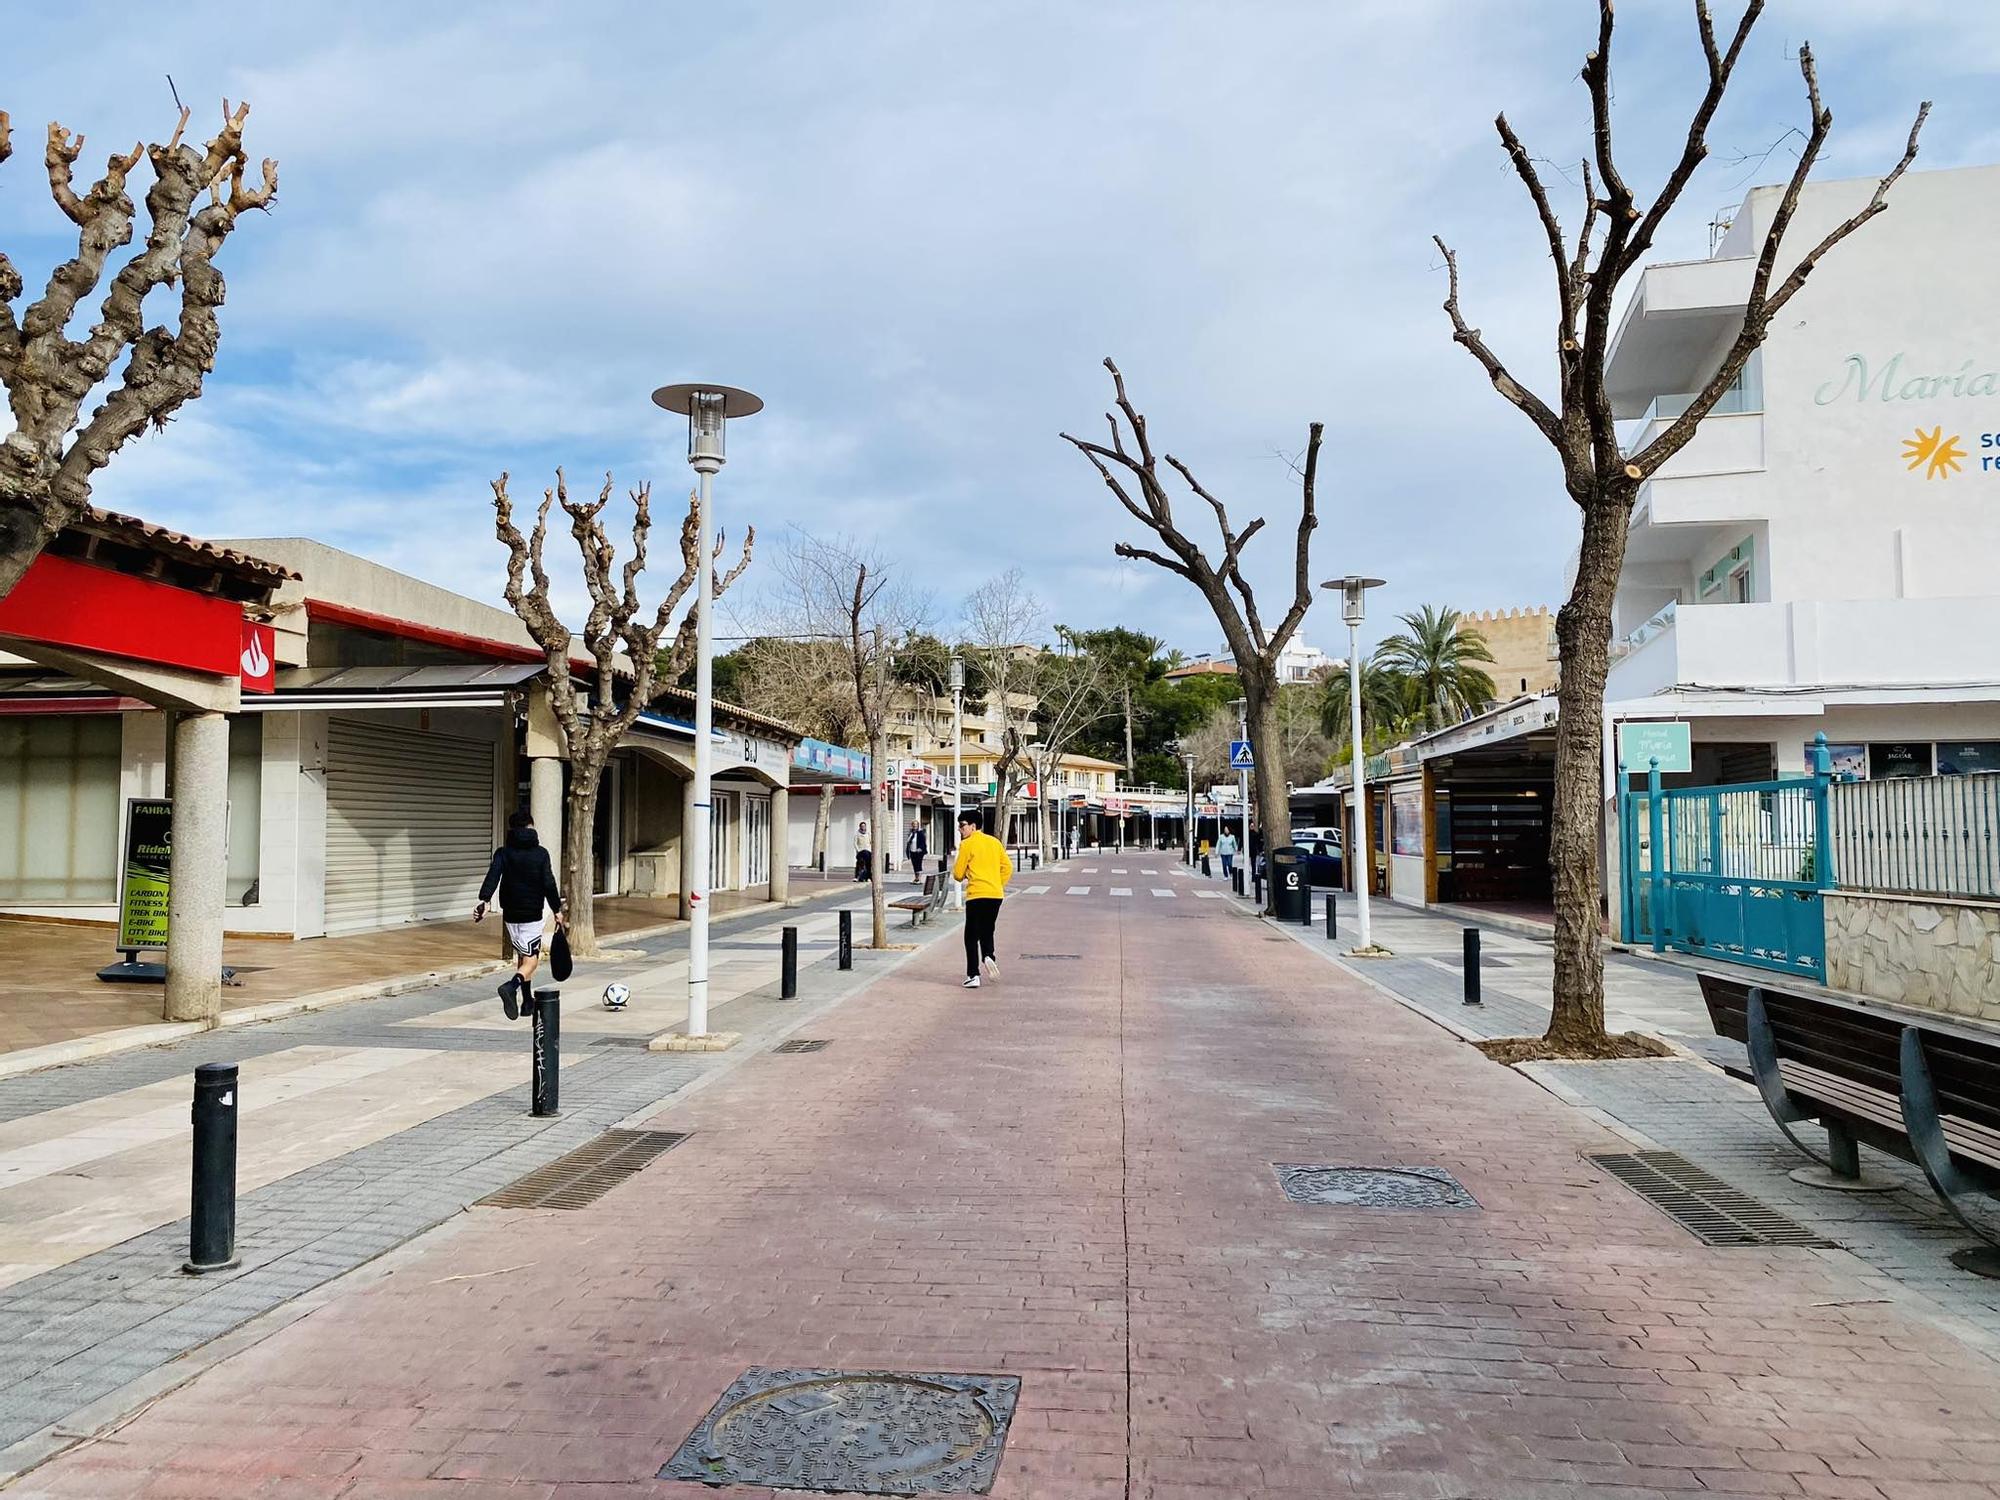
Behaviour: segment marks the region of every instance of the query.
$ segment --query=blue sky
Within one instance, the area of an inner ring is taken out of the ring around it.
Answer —
[[[668,502],[685,487],[684,428],[648,404],[654,385],[699,376],[757,389],[769,410],[734,430],[718,506],[725,524],[844,532],[874,542],[935,598],[942,621],[983,578],[1017,564],[1065,624],[1133,624],[1192,652],[1218,641],[1201,600],[1179,580],[1111,555],[1117,538],[1142,539],[1057,431],[1101,431],[1107,353],[1118,358],[1160,444],[1189,462],[1240,518],[1272,515],[1250,561],[1267,599],[1286,586],[1293,455],[1313,418],[1328,423],[1314,571],[1388,576],[1378,617],[1428,601],[1479,609],[1556,601],[1577,524],[1548,451],[1447,336],[1433,230],[1460,250],[1467,314],[1530,380],[1544,372],[1550,292],[1534,220],[1490,127],[1503,107],[1538,155],[1573,160],[1586,146],[1585,97],[1574,73],[1595,32],[1588,0],[1360,0],[1344,4],[791,3],[42,7],[14,19],[0,102],[15,118],[16,157],[0,170],[0,234],[34,287],[65,248],[35,160],[48,118],[90,135],[85,157],[172,127],[166,73],[207,123],[224,95],[251,100],[250,149],[283,163],[276,212],[246,221],[227,247],[221,363],[201,402],[121,455],[98,482],[98,501],[209,536],[307,533],[497,603],[503,553],[492,538],[488,481],[504,468],[534,494],[561,462],[580,483],[651,478]],[[1937,100],[1919,168],[2000,160],[2000,7],[1941,1],[1790,0],[1770,6],[1660,259],[1705,254],[1708,220],[1790,165],[1785,146],[1756,162],[1805,112],[1792,50],[1810,34],[1837,126],[1823,176],[1860,175],[1892,162],[1919,97]],[[1626,174],[1644,197],[1682,135],[1702,72],[1689,3],[1630,0],[1620,9],[1617,110]],[[1337,650],[1337,610],[1311,616],[1307,636]]]

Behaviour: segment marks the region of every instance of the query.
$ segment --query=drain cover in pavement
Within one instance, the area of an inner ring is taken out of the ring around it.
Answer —
[[[1077,954],[1053,953],[1024,953],[1018,956],[1023,960],[1080,960],[1081,955]]]
[[[1281,1185],[1290,1201],[1303,1204],[1396,1209],[1440,1209],[1479,1208],[1477,1201],[1447,1170],[1433,1167],[1333,1166],[1275,1164]]]
[[[876,1495],[983,1494],[991,1488],[1020,1388],[1019,1377],[753,1368],[733,1383],[660,1471],[659,1479]]]
[[[621,1129],[613,1129],[478,1201],[484,1207],[575,1209],[585,1207],[686,1138],[686,1133]]]
[[[1835,1243],[1731,1187],[1677,1153],[1666,1151],[1641,1152],[1594,1155],[1589,1158],[1711,1246],[1788,1245],[1837,1249]]]
[[[823,1050],[829,1045],[828,1039],[815,1039],[793,1038],[782,1043],[772,1050],[777,1054],[788,1054],[811,1053]]]

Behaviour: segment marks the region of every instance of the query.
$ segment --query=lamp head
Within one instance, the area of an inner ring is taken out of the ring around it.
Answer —
[[[1351,626],[1358,626],[1365,618],[1365,591],[1371,588],[1384,586],[1385,580],[1357,575],[1349,575],[1341,579],[1323,582],[1321,588],[1341,592],[1344,622]]]
[[[950,658],[949,677],[949,683],[951,690],[955,693],[963,691],[965,684],[965,670],[962,658],[954,652]]]
[[[752,415],[763,409],[762,399],[747,391],[712,383],[690,383],[662,387],[653,392],[652,400],[663,409],[688,415],[689,427],[688,461],[693,468],[715,470],[725,461],[724,431],[727,419]]]

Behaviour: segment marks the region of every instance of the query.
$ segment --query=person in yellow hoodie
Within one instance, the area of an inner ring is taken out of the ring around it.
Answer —
[[[963,986],[968,989],[981,988],[982,974],[997,980],[999,972],[994,946],[996,923],[1008,883],[1015,871],[1002,842],[981,830],[979,814],[969,810],[961,812],[958,821],[960,844],[952,870],[953,878],[966,884],[964,937],[967,975]]]

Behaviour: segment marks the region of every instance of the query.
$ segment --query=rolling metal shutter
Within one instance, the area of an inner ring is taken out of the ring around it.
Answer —
[[[475,741],[334,716],[328,723],[326,790],[325,932],[331,936],[471,912],[494,845],[494,746]]]

